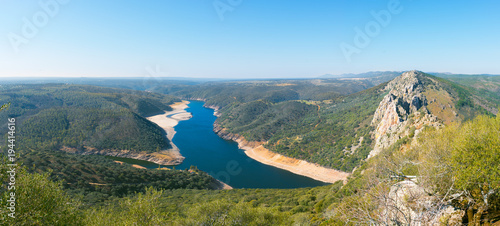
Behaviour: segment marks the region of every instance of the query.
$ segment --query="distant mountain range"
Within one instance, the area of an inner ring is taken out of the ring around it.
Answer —
[[[349,73],[337,75],[330,74],[326,74],[321,76],[318,77],[320,78],[369,78],[383,76],[394,76],[394,77],[398,76],[403,72],[401,71],[370,71],[372,72],[358,73],[360,74]]]
[[[398,76],[404,72],[402,71],[369,71],[371,72],[359,73],[347,73],[338,75],[330,74],[325,74],[318,77],[320,78],[371,78],[375,77],[384,76],[394,75],[394,77]],[[425,72],[428,74],[436,76],[445,78],[456,77],[465,77],[486,76],[500,76],[499,74],[456,74],[448,72]]]

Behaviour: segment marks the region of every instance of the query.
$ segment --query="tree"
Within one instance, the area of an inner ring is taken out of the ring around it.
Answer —
[[[80,219],[77,211],[79,206],[79,202],[70,198],[62,188],[61,183],[52,182],[49,178],[49,173],[39,174],[33,174],[27,173],[24,167],[19,167],[16,177],[16,189],[14,190],[16,199],[15,218],[8,217],[9,210],[5,208],[0,208],[0,221],[10,225],[79,225]],[[2,196],[2,206],[5,207],[7,198],[12,191],[4,190]],[[2,162],[1,166],[6,166],[5,162]],[[7,170],[2,168],[2,173]]]
[[[291,225],[291,220],[286,218],[286,215],[277,211],[256,207],[252,207],[251,204],[245,203],[234,203],[224,200],[218,200],[212,202],[200,204],[200,205],[189,209],[187,212],[187,218],[181,220],[180,225]]]
[[[469,213],[473,208],[477,210],[473,220],[474,224],[479,224],[482,216],[490,207],[490,198],[494,194],[498,193],[500,186],[500,117],[493,118],[486,116],[479,116],[471,122],[465,123],[459,131],[457,135],[461,138],[454,143],[452,150],[451,163],[458,188],[464,190],[472,198]],[[486,216],[485,222],[489,222]]]
[[[461,125],[455,124],[434,132],[430,132],[422,136],[420,140],[421,144],[413,150],[420,153],[419,162],[420,184],[425,187],[428,191],[449,203],[455,199],[462,209],[467,210],[468,221],[474,225],[489,222],[489,217],[485,213],[495,205],[491,205],[499,201],[497,196],[500,188],[500,168],[498,164],[500,160],[500,117],[479,116],[474,119]]]

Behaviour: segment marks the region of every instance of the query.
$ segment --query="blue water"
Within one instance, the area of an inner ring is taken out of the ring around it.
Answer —
[[[197,166],[201,170],[207,172],[217,179],[228,184],[234,188],[290,188],[309,187],[326,185],[326,183],[314,180],[310,178],[294,174],[290,172],[260,163],[246,156],[242,150],[238,148],[238,144],[233,141],[228,141],[221,138],[213,132],[213,124],[216,118],[212,109],[203,107],[204,102],[198,101],[191,101],[186,110],[194,116],[190,120],[182,121],[174,128],[177,132],[172,140],[180,150],[181,154],[186,158],[182,164],[174,167],[177,169],[184,169],[188,168],[192,165]],[[146,166],[148,168],[158,168],[157,164],[134,160],[125,162]]]

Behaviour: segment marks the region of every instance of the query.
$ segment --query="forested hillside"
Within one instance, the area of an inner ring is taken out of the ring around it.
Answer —
[[[153,114],[157,114],[170,109],[168,105],[180,99],[170,96],[146,92],[88,86],[53,84],[46,85],[19,85],[3,86],[0,95],[0,100],[5,103],[10,102],[10,106],[7,110],[0,112],[1,118],[15,117],[19,125],[18,133],[20,150],[60,149],[64,146],[72,148],[81,149],[85,146],[100,149],[111,149],[153,152],[169,147],[169,141],[165,138],[163,130],[142,117]],[[1,129],[5,130],[6,126]]]
[[[436,76],[444,78],[455,82],[465,86],[469,86],[480,90],[482,89],[497,93],[500,93],[500,75],[482,75],[460,74],[454,74],[434,73],[430,73]]]

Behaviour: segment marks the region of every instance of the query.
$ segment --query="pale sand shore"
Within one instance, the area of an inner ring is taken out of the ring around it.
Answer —
[[[245,154],[249,157],[264,164],[269,165],[292,172],[293,173],[304,176],[309,177],[316,180],[328,183],[333,183],[340,180],[346,181],[348,176],[351,174],[333,169],[326,168],[303,160],[296,159],[288,157],[272,152],[267,149],[262,146],[264,145],[254,142],[249,142],[240,136],[236,141],[241,149],[245,150]]]
[[[189,101],[183,101],[179,102],[170,105],[173,109],[172,111],[168,111],[163,114],[155,115],[156,116],[147,117],[148,120],[156,124],[166,131],[168,138],[171,144],[172,148],[162,152],[168,151],[173,157],[184,160],[184,157],[180,153],[178,148],[172,141],[173,138],[176,132],[174,128],[178,123],[180,121],[191,119],[192,115],[184,110],[188,107]]]

